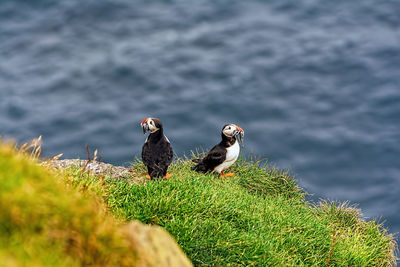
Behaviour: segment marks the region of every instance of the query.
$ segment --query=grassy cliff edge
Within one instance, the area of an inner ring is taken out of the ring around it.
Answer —
[[[121,169],[124,175],[116,177],[115,170],[96,172],[96,164],[63,168],[57,171],[51,171],[7,145],[0,143],[0,261],[12,266],[142,266],[159,265],[154,258],[164,258],[165,264],[171,260],[170,255],[180,253],[179,248],[168,251],[172,243],[162,241],[158,242],[161,232],[145,237],[143,227],[136,220],[146,224],[161,226],[171,234],[195,265],[204,266],[248,265],[265,266],[395,266],[397,245],[392,235],[375,220],[364,221],[359,210],[345,204],[323,201],[316,205],[308,203],[304,197],[304,192],[287,172],[271,167],[261,167],[258,163],[242,159],[230,169],[236,173],[234,177],[223,179],[214,174],[200,174],[189,170],[192,165],[189,159],[178,159],[170,167],[171,179],[150,181],[144,179],[145,167],[140,161],[133,163],[129,171]],[[190,265],[183,255],[179,260]],[[152,239],[156,244],[144,244]]]
[[[323,201],[316,205],[308,203],[304,197],[305,193],[288,173],[272,167],[261,167],[259,163],[244,160],[240,160],[231,170],[236,173],[235,177],[222,179],[216,174],[200,174],[190,170],[192,164],[189,159],[179,159],[170,166],[171,179],[152,181],[144,180],[145,166],[139,161],[131,165],[131,173],[124,179],[100,179],[93,176],[78,177],[75,181],[80,184],[103,184],[102,195],[110,210],[124,221],[138,220],[144,223],[159,225],[171,233],[195,265],[210,265],[223,266],[232,264],[270,266],[388,266],[395,265],[396,258],[395,253],[397,246],[393,237],[375,219],[367,222],[362,218],[360,211],[346,204]],[[69,169],[75,177],[80,176],[76,169]]]

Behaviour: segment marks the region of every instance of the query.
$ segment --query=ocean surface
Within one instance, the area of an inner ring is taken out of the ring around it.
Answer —
[[[311,0],[229,1],[201,0],[195,1],[83,0],[0,0],[0,136],[12,138],[21,143],[42,135],[44,155],[49,156],[64,153],[64,158],[86,158],[85,144],[98,149],[103,161],[126,165],[139,156],[145,138],[140,127],[141,120],[149,116],[160,118],[178,156],[190,155],[190,151],[200,147],[208,149],[219,141],[221,128],[226,123],[236,123],[246,131],[243,155],[269,159],[270,163],[281,168],[289,168],[301,186],[311,193],[310,199],[316,202],[320,198],[358,203],[366,218],[379,218],[392,234],[400,231],[400,0]]]

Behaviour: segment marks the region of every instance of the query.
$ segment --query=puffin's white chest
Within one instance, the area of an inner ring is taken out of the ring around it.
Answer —
[[[238,141],[236,141],[233,145],[227,148],[227,153],[225,162],[226,161],[236,161],[239,155],[240,149],[240,147]]]
[[[237,159],[239,155],[240,151],[240,147],[238,141],[236,141],[233,145],[227,148],[227,152],[225,161],[219,165],[214,168],[215,171],[219,173],[224,170],[230,167]]]

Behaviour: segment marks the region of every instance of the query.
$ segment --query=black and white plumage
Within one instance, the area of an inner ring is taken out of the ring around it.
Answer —
[[[171,145],[168,139],[163,132],[163,128],[162,124],[160,120],[156,118],[147,118],[142,121],[141,126],[144,134],[148,131],[150,132],[142,148],[142,160],[148,170],[148,176],[152,179],[158,177],[168,177],[167,172],[168,168],[172,161],[173,155],[173,150]]]
[[[220,174],[225,176],[224,171],[232,165],[237,159],[239,155],[240,151],[239,141],[241,141],[244,135],[243,129],[238,126],[234,124],[228,124],[223,127],[221,134],[222,139],[221,142],[212,148],[203,159],[194,159],[193,161],[198,164],[191,169],[193,170],[205,173],[209,171],[215,171]],[[230,174],[229,176],[234,174]]]

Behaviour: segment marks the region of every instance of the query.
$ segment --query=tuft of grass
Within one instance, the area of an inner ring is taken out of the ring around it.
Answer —
[[[160,225],[173,235],[194,264],[200,266],[252,265],[263,266],[391,266],[396,264],[396,243],[383,226],[374,220],[367,222],[363,220],[358,210],[345,204],[324,201],[317,205],[312,205],[305,200],[303,191],[297,185],[295,181],[288,173],[259,162],[240,159],[231,169],[237,174],[233,177],[223,179],[214,174],[200,174],[190,170],[192,163],[187,159],[179,159],[170,166],[171,179],[150,181],[140,184],[132,183],[128,180],[102,180],[102,188],[98,193],[102,195],[110,210],[117,216],[125,221],[138,220],[147,224]],[[138,160],[132,165],[135,175],[145,175],[145,166]],[[97,184],[101,180],[91,177],[83,181],[84,184]],[[81,178],[75,180],[82,182]]]

